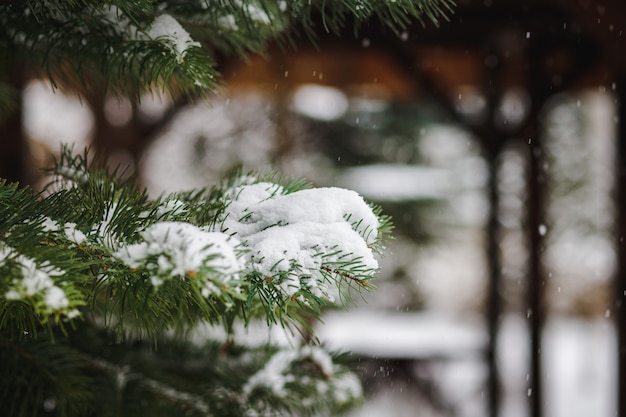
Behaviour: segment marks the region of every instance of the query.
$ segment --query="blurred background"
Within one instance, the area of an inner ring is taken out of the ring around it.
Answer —
[[[272,170],[307,179],[315,185],[352,188],[392,216],[395,227],[374,292],[357,301],[358,308],[329,310],[318,329],[320,339],[332,348],[351,351],[366,388],[367,402],[350,416],[626,417],[624,347],[625,250],[621,245],[625,228],[624,182],[626,130],[624,103],[626,94],[626,5],[620,0],[459,0],[451,19],[437,27],[416,22],[399,37],[371,23],[355,37],[350,28],[342,37],[320,33],[315,45],[296,37],[296,48],[270,47],[266,55],[221,60],[224,88],[208,102],[174,102],[154,91],[135,107],[123,98],[94,93],[79,98],[51,88],[46,80],[21,75],[23,110],[3,126],[4,134],[21,132],[22,141],[0,141],[0,176],[39,187],[46,182],[40,175],[63,143],[73,143],[77,152],[88,146],[105,156],[110,166],[125,165],[153,195],[216,184],[222,176],[238,168]]]

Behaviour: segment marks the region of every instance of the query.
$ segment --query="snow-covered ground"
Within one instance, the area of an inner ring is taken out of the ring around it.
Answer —
[[[383,415],[391,417],[418,416],[434,416],[485,417],[485,367],[478,352],[484,345],[487,336],[484,325],[474,318],[445,316],[419,313],[386,313],[362,309],[356,312],[327,314],[318,329],[320,339],[332,348],[354,352],[363,358],[375,359],[384,364],[383,359],[414,359],[415,363],[404,362],[415,380],[428,378],[451,407],[447,410],[438,410],[430,404],[425,393],[403,373],[401,377],[388,376],[383,365],[365,378],[376,380],[376,390],[370,393],[365,404],[349,417],[370,417]],[[543,350],[545,415],[551,417],[610,417],[616,414],[615,374],[616,362],[614,327],[609,319],[586,320],[562,317],[551,317],[547,322],[543,333],[544,343]],[[528,350],[529,342],[526,317],[510,314],[502,319],[498,353],[503,392],[501,417],[522,417],[528,415],[528,398],[533,395],[528,386]]]

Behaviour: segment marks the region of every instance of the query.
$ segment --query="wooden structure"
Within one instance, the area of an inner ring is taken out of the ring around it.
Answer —
[[[490,168],[489,194],[491,211],[487,227],[487,256],[489,268],[489,286],[487,319],[490,338],[485,357],[489,365],[489,410],[491,416],[498,416],[500,393],[499,375],[495,353],[500,311],[501,263],[497,237],[500,227],[495,213],[499,197],[496,185],[498,174],[496,162],[505,143],[516,140],[527,141],[529,165],[526,228],[530,254],[526,301],[530,317],[530,367],[529,372],[530,412],[533,417],[544,416],[541,355],[543,323],[546,315],[543,290],[547,277],[542,268],[544,194],[541,170],[543,159],[539,115],[548,99],[559,92],[588,88],[613,89],[619,103],[618,156],[616,163],[617,209],[615,242],[619,259],[614,288],[614,315],[618,338],[618,393],[617,416],[626,417],[626,4],[621,0],[610,0],[599,3],[587,0],[459,0],[449,21],[436,28],[417,24],[399,38],[373,23],[361,31],[359,39],[355,39],[349,30],[341,38],[331,35],[320,37],[317,50],[303,45],[297,54],[276,49],[263,58],[241,65],[226,66],[224,72],[229,82],[240,85],[250,83],[285,92],[302,83],[314,82],[348,88],[356,84],[383,84],[394,99],[403,100],[423,96],[436,100],[452,120],[463,125],[480,140]],[[507,125],[496,115],[506,90],[518,87],[528,94],[529,102],[523,119]],[[469,120],[459,111],[455,102],[467,86],[477,90],[486,102],[486,113],[478,120]]]

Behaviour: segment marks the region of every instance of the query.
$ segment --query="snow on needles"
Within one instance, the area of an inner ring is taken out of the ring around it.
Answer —
[[[10,288],[4,295],[7,300],[35,299],[36,305],[38,310],[46,314],[59,313],[67,315],[70,318],[76,317],[80,312],[70,306],[70,302],[63,288],[56,285],[55,281],[65,275],[65,271],[55,267],[47,261],[39,264],[34,259],[19,253],[14,249],[4,245],[0,242],[0,268],[6,266],[10,263],[18,266],[21,273],[21,279],[14,279],[11,284]]]
[[[244,394],[249,395],[259,389],[269,390],[274,395],[282,398],[295,394],[293,388],[297,385],[311,385],[315,392],[311,397],[302,397],[302,392],[298,391],[302,404],[311,403],[322,396],[330,396],[333,401],[343,405],[362,396],[362,389],[360,381],[354,374],[343,369],[335,364],[327,352],[318,347],[312,346],[305,346],[295,350],[281,350],[274,354],[267,362],[264,367],[250,377],[243,388]],[[304,362],[309,362],[315,365],[316,369],[320,372],[319,379],[313,380],[309,374],[301,376],[296,368]]]
[[[111,25],[115,30],[129,40],[144,40],[146,35],[150,39],[158,41],[164,41],[176,56],[179,63],[183,62],[185,54],[190,47],[201,47],[200,43],[193,40],[189,34],[180,24],[175,18],[168,14],[163,14],[155,18],[151,25],[145,33],[141,32],[122,11],[112,4],[103,9],[103,16]]]
[[[250,250],[247,255],[251,269],[269,277],[281,276],[280,288],[288,295],[294,295],[304,286],[315,294],[333,300],[333,292],[324,273],[346,271],[358,280],[370,277],[379,267],[370,247],[377,239],[379,222],[372,210],[356,192],[338,188],[323,188],[302,190],[289,194],[283,194],[283,187],[272,183],[263,182],[236,187],[229,193],[232,200],[228,204],[222,224],[222,231],[235,234]]]
[[[188,32],[184,29],[176,19],[166,13],[157,17],[153,22],[147,33],[150,38],[157,40],[163,39],[171,46],[172,50],[176,55],[179,62],[182,62],[187,50],[191,47],[200,47],[200,44],[192,39]]]
[[[235,249],[238,245],[237,240],[223,233],[206,231],[189,223],[179,222],[160,222],[151,226],[142,233],[143,242],[125,246],[116,252],[116,256],[131,268],[145,267],[152,272],[151,283],[156,287],[160,286],[167,277],[182,276],[189,276],[196,277],[200,273],[208,274],[202,284],[201,293],[206,297],[220,291],[210,279],[213,271],[212,278],[219,278],[222,283],[238,278],[238,274],[243,266],[237,257]]]
[[[301,289],[333,302],[338,293],[339,279],[349,279],[362,283],[377,271],[378,265],[371,248],[378,238],[379,218],[356,192],[337,188],[306,189],[287,194],[282,186],[267,182],[249,184],[255,179],[243,178],[247,184],[236,186],[226,192],[226,209],[213,228],[199,227],[186,222],[163,221],[154,224],[141,233],[142,241],[125,246],[115,251],[115,256],[131,268],[144,268],[150,273],[152,286],[158,287],[171,277],[197,277],[204,296],[218,293],[221,286],[248,274],[259,274],[275,285],[285,296],[298,296]]]

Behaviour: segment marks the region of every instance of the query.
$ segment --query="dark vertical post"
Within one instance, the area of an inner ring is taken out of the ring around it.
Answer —
[[[15,108],[13,108],[4,120],[0,120],[0,178],[6,179],[9,182],[20,182],[23,186],[26,178],[24,159],[26,145],[23,132],[22,121],[22,90],[24,82],[21,65],[16,62],[13,66],[8,66],[6,74],[0,74],[0,77],[6,77],[15,94]]]
[[[498,167],[500,154],[504,140],[497,128],[497,116],[499,101],[503,95],[501,78],[502,72],[501,58],[493,48],[487,52],[493,59],[485,60],[494,64],[486,66],[486,84],[485,89],[489,115],[482,137],[487,159],[489,176],[487,187],[489,206],[489,217],[487,221],[486,247],[489,284],[487,294],[487,324],[489,336],[489,343],[486,351],[488,371],[488,411],[490,417],[498,417],[501,399],[501,392],[499,370],[497,359],[497,348],[501,309],[500,285],[502,276],[501,267],[501,256],[499,246],[499,226],[498,211],[500,202],[498,187],[499,172]]]
[[[541,357],[543,324],[545,319],[544,296],[545,277],[542,266],[543,237],[541,232],[542,228],[544,207],[543,194],[545,182],[544,173],[542,168],[544,158],[541,141],[540,113],[546,99],[543,88],[542,59],[541,46],[536,40],[529,47],[528,63],[529,67],[528,76],[528,83],[531,99],[531,110],[528,123],[525,130],[525,138],[528,142],[528,162],[527,233],[529,245],[529,260],[527,290],[527,314],[529,322],[530,346],[529,369],[529,386],[530,416],[535,417],[543,417],[543,410],[542,362]]]
[[[618,113],[617,146],[617,175],[616,182],[617,196],[616,200],[617,226],[617,247],[618,267],[615,279],[615,309],[617,340],[618,381],[617,388],[617,417],[626,417],[626,72],[622,71],[617,77]]]
[[[543,297],[544,280],[541,263],[542,244],[543,240],[540,233],[542,214],[542,187],[541,170],[542,150],[537,137],[528,138],[531,142],[529,146],[530,150],[528,180],[528,223],[529,245],[529,265],[527,291],[527,299],[530,339],[530,353],[529,392],[531,417],[542,417],[542,372],[541,357],[542,337],[541,333],[545,316]]]
[[[489,280],[487,308],[487,322],[489,337],[489,343],[487,349],[488,381],[488,412],[490,417],[497,417],[499,413],[501,392],[500,387],[499,369],[497,363],[497,348],[499,325],[499,320],[501,312],[500,286],[501,276],[500,254],[498,242],[499,227],[498,216],[499,197],[498,188],[498,154],[495,149],[488,149],[488,165],[489,169],[488,192],[490,211],[487,227],[487,256]]]

